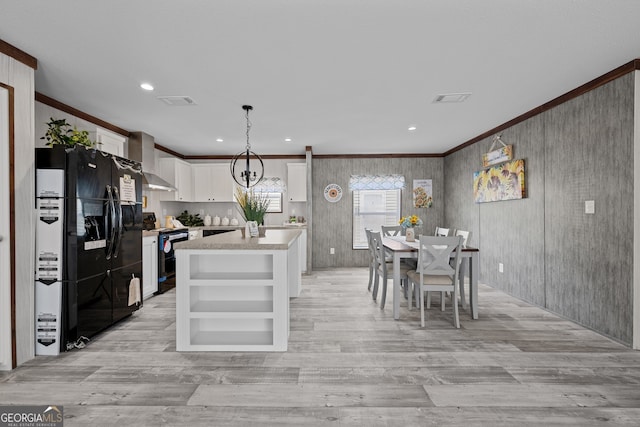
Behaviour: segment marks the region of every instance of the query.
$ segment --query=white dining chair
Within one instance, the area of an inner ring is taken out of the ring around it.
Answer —
[[[449,236],[450,232],[450,228],[445,228],[436,226],[435,233],[434,231],[434,236],[446,237]],[[442,293],[441,298],[441,308],[443,312],[445,309],[445,295],[446,294]],[[427,298],[427,308],[430,308],[430,294]]]
[[[375,260],[375,256],[373,242],[371,236],[371,230],[366,228],[365,229],[366,234],[368,247],[369,257],[369,272],[368,291],[370,291],[373,283],[374,272],[376,267]]]
[[[462,236],[463,238],[462,244],[463,248],[466,247],[470,240],[471,232],[457,229],[455,232],[454,236]]]
[[[383,226],[385,225],[381,226],[381,233],[383,237],[395,236],[399,236],[404,235],[404,229],[401,225],[393,226]]]
[[[377,300],[377,296],[380,279],[382,278],[382,287],[380,305],[381,310],[385,306],[387,290],[387,283],[388,279],[393,279],[393,262],[386,259],[384,247],[382,241],[382,236],[380,232],[370,231],[371,237],[374,243],[376,260],[376,272],[372,294],[373,300]],[[410,267],[404,264],[400,264],[400,280],[406,282],[407,274],[410,269]]]
[[[460,328],[457,299],[458,295],[457,284],[459,272],[459,263],[462,244],[462,236],[445,237],[439,236],[420,236],[419,245],[418,270],[407,273],[408,281],[420,288],[419,303],[421,314],[421,326],[425,327],[425,295],[432,291],[445,292],[452,292],[453,323],[456,328]]]
[[[465,308],[467,307],[465,296],[464,272],[462,265],[462,258],[460,261],[461,265],[460,266],[460,275],[462,276],[462,280],[460,280],[459,291],[461,305]],[[466,248],[470,240],[471,232],[462,230],[456,230],[455,235],[463,237],[462,244],[462,248]]]
[[[404,236],[406,232],[406,229],[400,225],[395,226],[381,226],[381,233],[383,237],[387,237]],[[415,269],[417,264],[414,259],[404,259],[400,262],[407,266],[411,269]],[[405,298],[407,298],[408,291],[407,286],[402,286]],[[392,261],[392,258],[387,257],[387,261]]]
[[[438,236],[445,237],[449,235],[450,229],[448,228],[436,227],[434,234],[434,236]]]

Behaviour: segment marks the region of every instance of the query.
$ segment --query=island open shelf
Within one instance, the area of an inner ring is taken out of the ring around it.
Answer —
[[[219,316],[216,317],[222,317],[225,315],[231,317],[231,315],[254,313],[258,314],[262,313],[264,317],[272,317],[273,311],[273,301],[200,301],[193,304],[191,308],[192,315],[196,315],[197,313],[214,314]]]
[[[301,279],[300,274],[298,238],[300,233],[296,230],[267,230],[266,238],[243,239],[239,233],[227,233],[176,244],[176,347],[178,351],[286,351],[289,331],[289,303],[290,289],[299,289]]]
[[[191,339],[191,346],[193,351],[235,351],[239,347],[246,351],[271,351],[273,346],[273,335],[271,331],[257,332],[253,331],[245,332],[224,332],[200,331]]]

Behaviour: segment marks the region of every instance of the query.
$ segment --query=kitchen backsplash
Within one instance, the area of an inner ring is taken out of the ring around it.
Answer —
[[[245,223],[236,207],[238,205],[234,202],[192,202],[170,201],[159,200],[162,198],[162,192],[156,191],[144,191],[143,195],[147,196],[147,207],[142,210],[146,212],[154,212],[158,219],[163,218],[168,215],[177,216],[185,210],[192,214],[199,214],[202,219],[208,214],[212,217],[218,216],[223,219],[226,215],[229,219],[235,217],[241,225]],[[288,201],[288,192],[285,192],[282,201],[282,213],[267,213],[265,216],[265,225],[282,225],[284,222],[288,222],[290,216],[292,216],[308,218],[307,206],[307,202]],[[269,159],[264,161],[265,167],[265,176],[279,177],[286,181],[287,179],[287,163],[296,163],[301,161],[295,161],[288,159]]]
[[[154,200],[154,191],[149,191],[144,193],[147,196],[148,206],[142,210],[148,212],[155,212],[157,219],[164,218],[166,215],[177,216],[185,210],[192,214],[200,214],[200,217],[204,219],[205,215],[210,215],[213,219],[216,215],[222,218],[226,216],[230,219],[235,217],[241,225],[245,223],[234,202],[192,202],[160,201]],[[265,225],[281,225],[289,220],[290,215],[307,217],[306,206],[306,202],[289,202],[284,204],[282,213],[267,213],[265,216]]]

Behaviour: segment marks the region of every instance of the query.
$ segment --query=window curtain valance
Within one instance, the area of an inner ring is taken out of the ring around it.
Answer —
[[[391,175],[351,175],[349,182],[349,190],[386,190],[401,189],[405,188],[405,179],[403,175],[395,174]]]
[[[264,177],[260,182],[253,187],[254,192],[275,193],[282,193],[286,191],[286,185],[281,178],[277,177]]]

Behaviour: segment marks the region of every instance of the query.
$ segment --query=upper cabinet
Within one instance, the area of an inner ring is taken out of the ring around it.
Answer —
[[[200,202],[234,202],[234,188],[233,181],[228,163],[207,163],[205,164],[193,164],[192,167],[194,188],[193,201]]]
[[[158,174],[164,179],[174,185],[178,190],[174,192],[168,192],[164,195],[163,200],[189,201],[193,201],[193,182],[191,165],[188,163],[176,158],[161,158],[159,161],[159,169]]]
[[[118,134],[113,133],[98,127],[96,131],[96,148],[101,151],[116,155],[124,158],[124,145],[126,138]]]
[[[287,197],[289,201],[296,202],[302,202],[307,201],[307,172],[306,163],[287,163],[287,174],[288,178],[287,183]]]

